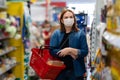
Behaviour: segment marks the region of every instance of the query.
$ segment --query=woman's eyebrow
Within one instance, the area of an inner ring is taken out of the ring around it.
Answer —
[[[73,16],[66,16],[63,18],[73,18]]]

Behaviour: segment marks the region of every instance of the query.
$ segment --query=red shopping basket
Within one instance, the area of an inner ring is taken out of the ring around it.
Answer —
[[[30,61],[30,65],[35,71],[38,76],[42,79],[48,79],[55,80],[55,79],[60,72],[62,70],[66,67],[65,66],[64,64],[60,66],[50,65],[46,62],[49,60],[54,60],[52,61],[56,60],[55,61],[58,59],[54,59],[49,53],[49,49],[43,48],[38,49],[40,48],[33,48],[32,51],[32,53]]]

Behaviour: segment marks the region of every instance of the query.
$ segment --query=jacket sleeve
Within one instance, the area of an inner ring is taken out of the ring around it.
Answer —
[[[59,50],[59,45],[58,38],[59,40],[58,35],[58,30],[57,30],[55,31],[54,31],[50,39],[50,46],[51,46],[50,50],[50,54],[55,57],[58,57],[57,53],[60,49]]]
[[[80,35],[80,43],[81,45],[79,50],[78,48],[78,58],[87,56],[88,52],[88,46],[85,33],[82,31]]]

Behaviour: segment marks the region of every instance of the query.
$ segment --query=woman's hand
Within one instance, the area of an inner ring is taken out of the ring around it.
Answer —
[[[58,54],[60,57],[66,57],[64,56],[69,55],[74,59],[76,59],[78,56],[78,50],[73,48],[67,47],[69,48],[65,48],[59,51]]]
[[[68,56],[70,51],[69,48],[65,48],[61,50],[58,52],[58,55],[61,57],[65,57],[67,54]]]

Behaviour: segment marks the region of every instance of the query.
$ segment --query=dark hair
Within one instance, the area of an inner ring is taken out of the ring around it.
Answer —
[[[50,24],[50,23],[47,19],[46,21],[45,19],[44,24]]]
[[[61,14],[60,17],[60,30],[64,32],[66,31],[65,28],[65,27],[61,20],[62,20],[65,13],[67,12],[71,12],[73,15],[74,19],[74,23],[72,27],[72,30],[77,31],[80,29],[77,27],[76,17],[75,19],[75,14],[73,13],[74,12],[68,9],[64,9]]]
[[[43,29],[44,28],[46,24],[49,24],[51,28],[51,24],[50,21],[46,20],[45,20],[42,25]]]

